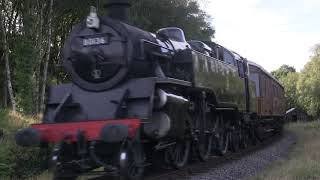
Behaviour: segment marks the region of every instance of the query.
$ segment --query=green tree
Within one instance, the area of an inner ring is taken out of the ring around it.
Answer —
[[[161,28],[168,27],[177,27],[183,29],[185,32],[187,39],[210,40],[214,35],[215,31],[210,22],[211,18],[207,13],[200,9],[198,1],[194,0],[132,0],[133,5],[130,12],[130,20],[132,24],[151,32],[154,32]]]
[[[297,83],[299,79],[299,73],[297,73],[294,67],[287,65],[283,65],[279,68],[271,72],[272,75],[279,80],[284,87],[286,100],[286,108],[288,109],[294,107],[300,107],[299,103],[298,102]]]
[[[319,117],[320,113],[320,46],[319,44],[315,46],[313,55],[311,56],[311,60],[305,65],[298,82],[297,89],[298,87],[299,100],[298,98],[299,104],[307,110],[308,113],[314,117]]]
[[[280,79],[281,83],[284,87],[285,92],[286,104],[287,109],[294,107],[300,107],[298,100],[297,84],[299,79],[300,73],[294,72],[290,72],[285,76],[284,76]]]
[[[14,82],[14,86],[16,93],[17,102],[19,107],[19,111],[28,114],[32,112],[32,93],[33,87],[32,80],[32,76],[34,64],[35,51],[32,45],[32,41],[29,40],[21,36],[19,36],[14,39],[17,42],[21,42],[19,43],[13,44],[12,51],[10,58],[15,60],[14,61],[14,65],[15,69],[13,76]]]
[[[276,78],[279,80],[283,77],[287,76],[288,74],[288,73],[292,72],[296,72],[296,69],[294,67],[287,65],[282,65],[281,67],[276,70],[272,71],[271,74]]]

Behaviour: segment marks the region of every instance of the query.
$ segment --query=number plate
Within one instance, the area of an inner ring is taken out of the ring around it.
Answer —
[[[106,37],[94,37],[92,38],[84,38],[83,41],[83,46],[92,46],[103,45],[108,44],[108,38]]]

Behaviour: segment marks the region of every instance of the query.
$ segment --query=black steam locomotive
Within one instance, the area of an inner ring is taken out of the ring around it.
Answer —
[[[55,168],[54,179],[74,179],[78,176],[101,167],[108,173],[116,173],[127,179],[133,180],[141,179],[146,166],[150,164],[160,164],[176,168],[180,168],[187,164],[190,157],[205,161],[213,154],[223,155],[228,151],[236,151],[240,148],[246,148],[249,143],[256,143],[281,130],[284,111],[283,87],[268,73],[260,66],[213,42],[186,41],[183,30],[173,27],[160,29],[154,34],[130,25],[126,23],[130,5],[127,0],[111,0],[106,5],[109,13],[108,17],[99,17],[93,7],[86,20],[75,27],[64,46],[64,66],[67,72],[72,78],[72,83],[51,87],[48,94],[43,122],[18,132],[15,137],[18,144],[24,146],[55,144],[51,158]]]

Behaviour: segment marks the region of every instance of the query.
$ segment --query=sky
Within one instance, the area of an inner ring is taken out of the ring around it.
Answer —
[[[294,66],[299,72],[307,62],[312,53],[312,49],[316,43],[320,43],[320,0],[204,0],[203,8],[212,16],[212,23],[216,29],[215,39],[218,43],[241,54],[242,56],[263,66],[266,70],[271,71],[276,69],[285,64]]]

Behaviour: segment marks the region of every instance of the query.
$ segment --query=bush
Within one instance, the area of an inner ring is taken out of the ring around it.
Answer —
[[[0,129],[2,129],[3,135],[0,141],[0,179],[8,179],[6,178],[15,179],[24,179],[32,175],[37,174],[42,170],[41,166],[40,166],[45,158],[45,154],[38,147],[34,148],[24,148],[16,145],[14,138],[15,132],[19,129],[27,126],[31,123],[36,121],[32,118],[13,113],[9,111],[5,110],[0,110]]]

